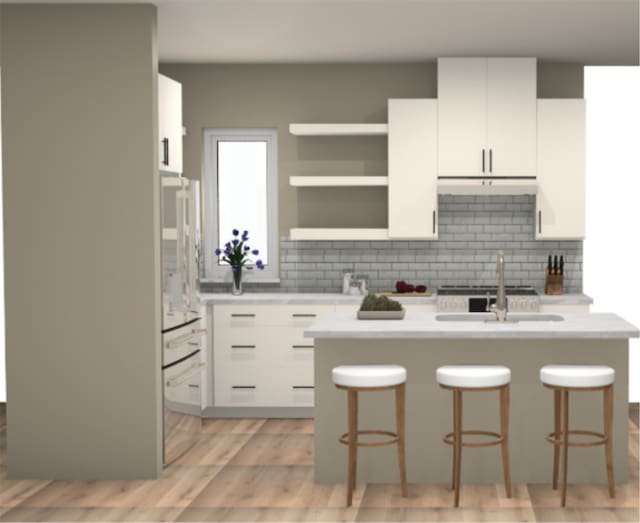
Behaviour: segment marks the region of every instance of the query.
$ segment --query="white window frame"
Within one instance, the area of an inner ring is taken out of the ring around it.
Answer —
[[[205,272],[203,282],[231,282],[231,268],[225,264],[219,265],[214,251],[224,243],[218,236],[218,224],[217,141],[265,141],[267,145],[267,234],[268,262],[264,270],[254,269],[243,274],[243,280],[247,282],[279,283],[279,240],[278,217],[277,128],[204,128],[203,190],[204,200],[204,260]]]

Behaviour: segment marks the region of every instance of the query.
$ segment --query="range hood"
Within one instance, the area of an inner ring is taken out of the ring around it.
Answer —
[[[438,194],[463,195],[523,195],[527,194],[534,195],[537,193],[538,185],[535,177],[502,177],[494,176],[492,177],[438,177]]]

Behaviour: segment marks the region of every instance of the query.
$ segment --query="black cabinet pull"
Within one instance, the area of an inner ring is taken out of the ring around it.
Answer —
[[[254,349],[257,347],[254,345],[231,345],[231,348],[234,349]]]
[[[490,149],[489,152],[489,172],[492,173],[492,149]]]
[[[313,349],[314,347],[314,345],[292,345],[292,348],[295,349]]]
[[[163,147],[163,164],[168,166],[169,164],[169,140],[166,136],[162,141]]]
[[[433,210],[432,215],[432,231],[434,235],[436,232],[436,210]]]
[[[292,317],[296,318],[301,317],[315,317],[318,315],[314,314],[308,314],[298,313],[294,313],[293,312]]]
[[[294,389],[314,389],[314,386],[303,386],[295,385],[291,387]]]
[[[484,174],[485,170],[485,149],[482,149],[482,171]]]
[[[538,223],[539,235],[541,232],[541,211],[539,211],[538,214]]]
[[[256,386],[252,385],[244,385],[240,386],[231,386],[232,389],[241,390],[251,390],[256,389]]]
[[[233,313],[232,312],[231,317],[236,317],[236,318],[240,317],[247,318],[252,318],[256,316],[255,314],[251,313],[245,314]]]

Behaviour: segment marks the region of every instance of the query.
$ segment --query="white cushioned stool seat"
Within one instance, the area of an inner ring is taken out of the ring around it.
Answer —
[[[437,382],[442,385],[459,388],[483,388],[495,387],[505,385],[510,382],[511,372],[508,367],[497,365],[446,365],[438,368],[436,374]]]
[[[404,367],[397,365],[344,365],[333,368],[332,373],[332,379],[334,384],[347,387],[384,387],[398,385],[406,382],[407,371]]]
[[[579,388],[598,387],[610,385],[615,381],[615,370],[610,367],[602,365],[545,365],[540,370],[540,380],[544,384],[560,387],[572,387]]]

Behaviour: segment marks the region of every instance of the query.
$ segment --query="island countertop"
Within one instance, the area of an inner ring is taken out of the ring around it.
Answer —
[[[403,320],[358,320],[355,314],[337,314],[320,317],[304,331],[304,337],[322,339],[484,339],[490,338],[553,339],[574,339],[578,338],[607,339],[618,339],[635,338],[640,336],[638,328],[614,313],[571,313],[553,314],[563,318],[559,321],[520,321],[508,323],[486,322],[481,320],[467,321],[440,321],[437,317],[451,315],[444,313],[408,312]],[[514,313],[507,317],[516,319],[521,315]],[[496,316],[491,314],[488,318]]]

